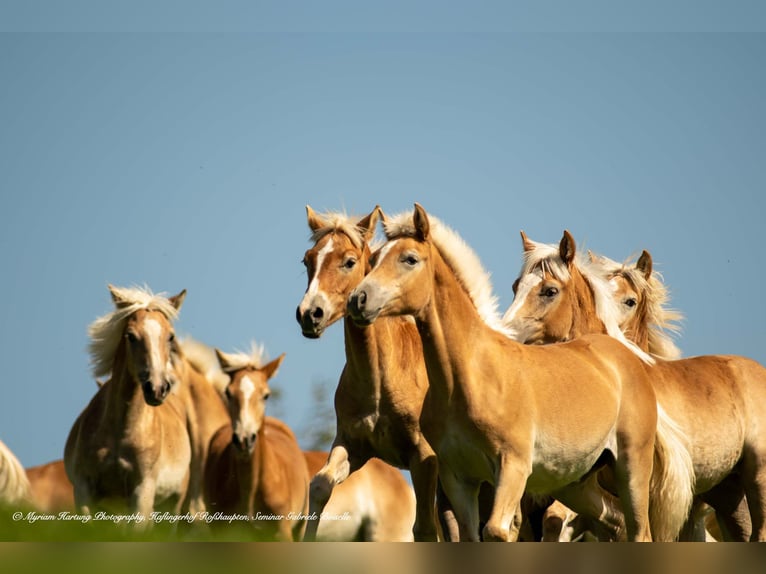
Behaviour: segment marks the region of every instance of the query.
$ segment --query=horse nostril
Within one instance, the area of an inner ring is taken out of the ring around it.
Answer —
[[[362,291],[358,293],[357,298],[357,304],[360,309],[362,309],[365,305],[367,298],[366,291]]]
[[[316,307],[312,312],[312,318],[317,319],[322,319],[324,314],[323,311],[324,310],[320,307]]]
[[[300,306],[296,308],[296,319],[299,324],[303,323],[302,322],[302,318],[300,308]]]
[[[144,392],[148,394],[152,392],[152,384],[150,380],[142,380],[144,381],[140,384]]]
[[[167,396],[170,390],[171,386],[169,382],[165,381],[162,386],[161,391],[163,397]]]
[[[241,446],[240,445],[240,440],[238,435],[237,434],[233,434],[232,439],[232,443],[237,447]]]

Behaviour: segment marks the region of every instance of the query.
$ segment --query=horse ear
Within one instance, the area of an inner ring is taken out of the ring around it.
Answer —
[[[356,225],[362,232],[365,241],[369,242],[374,235],[376,226],[379,218],[382,212],[380,208],[377,204],[373,211],[359,221]]]
[[[232,365],[230,357],[225,353],[216,348],[215,349],[215,353],[222,371],[227,373],[231,369],[231,365]]]
[[[561,258],[565,264],[570,265],[574,259],[576,251],[576,245],[574,239],[569,231],[565,230],[559,246],[559,252]]]
[[[307,219],[308,224],[310,229],[314,232],[322,228],[328,226],[324,219],[319,216],[309,205],[306,205]]]
[[[267,364],[261,369],[266,376],[267,380],[268,380],[275,376],[285,356],[285,353],[282,353],[281,355]]]
[[[520,232],[524,252],[529,252],[535,249],[535,244],[529,238],[522,229]]]
[[[181,306],[182,305],[186,295],[186,289],[184,289],[176,295],[169,298],[169,300],[173,306],[177,311],[180,310]]]
[[[648,280],[651,276],[653,268],[653,262],[650,253],[644,249],[636,264],[636,269],[644,275],[644,278]]]
[[[427,215],[423,207],[419,204],[415,203],[413,219],[414,227],[415,225],[416,238],[421,241],[425,241],[428,239],[430,231],[430,223]]]
[[[118,288],[108,283],[108,287],[113,302],[118,309],[128,306],[131,303],[123,297]]]

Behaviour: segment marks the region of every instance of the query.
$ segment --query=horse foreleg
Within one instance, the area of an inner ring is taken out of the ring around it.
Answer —
[[[416,498],[416,511],[415,522],[413,526],[414,541],[437,541],[436,523],[434,511],[434,501],[436,497],[437,483],[437,463],[435,454],[431,452],[418,452],[409,460],[409,467]]]
[[[506,460],[501,460],[500,467],[496,479],[494,503],[491,514],[483,530],[483,541],[516,541],[518,537],[520,524],[520,503],[528,475],[521,464]]]
[[[136,529],[141,530],[146,529],[150,523],[150,518],[154,508],[156,485],[154,480],[146,478],[133,490],[131,505],[132,510],[142,516],[143,520],[136,522]]]
[[[344,445],[336,444],[331,451],[327,462],[312,479],[309,488],[309,518],[304,537],[304,541],[315,541],[321,515],[330,497],[335,486],[346,480],[351,471],[348,451]]]
[[[454,511],[458,525],[460,541],[479,541],[479,509],[478,500],[479,484],[473,485],[459,481],[452,472],[439,466],[439,479],[446,495]]]

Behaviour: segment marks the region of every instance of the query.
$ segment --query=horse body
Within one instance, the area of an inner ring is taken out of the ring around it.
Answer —
[[[397,542],[413,540],[412,526],[415,516],[415,498],[413,490],[407,483],[400,471],[377,458],[371,458],[362,467],[333,489],[331,496],[323,511],[325,517],[319,524],[316,537],[317,541],[344,541]],[[327,462],[328,452],[305,451],[309,474],[312,478]]]
[[[650,540],[649,502],[658,414],[655,396],[643,362],[625,346],[605,335],[594,335],[553,348],[531,348],[512,341],[491,316],[495,304],[486,283],[480,286],[474,278],[484,276],[477,259],[472,266],[462,264],[450,248],[467,258],[469,249],[443,226],[433,229],[424,210],[417,204],[413,218],[403,222],[385,223],[388,242],[379,250],[375,266],[349,297],[349,312],[360,324],[373,324],[380,316],[413,314],[421,337],[430,386],[423,409],[422,428],[439,459],[439,478],[457,514],[462,538],[478,539],[478,490],[482,480],[495,485],[495,502],[484,532],[485,539],[503,540],[516,537],[511,524],[526,486],[552,494],[566,502],[593,469],[591,465],[610,464],[616,471],[617,489],[625,509],[628,537],[637,540]]]
[[[336,435],[326,464],[316,475],[311,483],[310,512],[320,514],[329,500],[334,488],[375,456],[394,466],[410,470],[417,501],[416,515],[413,529],[415,540],[437,540],[434,506],[437,486],[437,470],[434,452],[420,430],[420,415],[428,384],[420,339],[413,322],[405,318],[389,318],[369,327],[361,328],[346,317],[346,297],[369,269],[370,250],[368,242],[373,235],[379,209],[354,224],[340,216],[319,216],[307,207],[308,221],[315,244],[304,257],[309,277],[309,285],[296,313],[305,337],[316,338],[333,323],[343,317],[346,361],[335,393]],[[318,525],[313,520],[308,526],[306,539],[314,539]]]
[[[34,507],[42,512],[51,513],[63,511],[75,511],[75,506],[73,485],[67,476],[63,458],[47,463],[27,468],[26,472],[30,483]]]
[[[661,333],[660,327],[669,325],[669,319],[676,320],[681,316],[673,311],[662,319],[659,307],[666,301],[666,294],[652,274],[650,255],[645,251],[637,264],[638,275],[616,264],[607,266],[604,258],[594,259],[597,269],[574,259],[574,241],[566,233],[559,248],[536,243],[523,236],[526,261],[519,279],[516,299],[506,314],[506,325],[524,335],[527,343],[549,343],[570,337],[572,333],[608,331],[622,341],[627,334],[643,351],[660,354],[649,368],[652,382],[659,402],[684,433],[695,477],[695,492],[717,509],[719,518],[727,524],[725,531],[729,537],[742,538],[750,525],[743,525],[741,503],[744,489],[757,500],[766,500],[759,487],[766,477],[766,441],[763,437],[761,421],[766,418],[766,370],[756,362],[737,356],[705,356],[674,360],[680,353],[671,341]],[[762,524],[764,512],[756,507],[757,523]],[[764,536],[760,526],[752,531],[754,537]],[[737,485],[736,476],[742,476],[744,486]],[[647,294],[651,287],[656,292]]]
[[[206,506],[210,512],[234,513],[254,517],[250,522],[262,536],[279,540],[299,540],[305,530],[309,480],[306,461],[294,435],[287,425],[276,419],[265,416],[265,402],[270,392],[267,382],[276,372],[285,355],[263,366],[260,356],[228,355],[217,351],[222,370],[231,378],[224,392],[230,421],[216,432],[211,441],[205,470],[204,493]],[[259,519],[259,514],[266,518]]]
[[[139,512],[146,518],[157,507],[179,512],[188,486],[191,451],[185,425],[184,405],[172,391],[176,381],[170,358],[173,335],[170,322],[180,307],[185,291],[170,300],[142,291],[109,287],[118,310],[100,320],[91,328],[93,362],[113,375],[98,391],[75,421],[66,442],[64,460],[67,474],[73,485],[76,507],[86,514],[100,509]],[[96,371],[96,376],[104,375],[105,371]]]
[[[736,355],[709,355],[678,359],[681,354],[666,332],[677,330],[678,313],[666,308],[667,293],[659,275],[653,269],[651,255],[645,250],[634,266],[618,264],[603,257],[593,257],[591,263],[600,277],[609,281],[620,327],[645,350],[658,356],[656,368],[657,391],[687,431],[697,479],[697,491],[715,510],[724,538],[738,540],[766,540],[766,435],[763,422],[766,418],[766,369],[756,361]]]

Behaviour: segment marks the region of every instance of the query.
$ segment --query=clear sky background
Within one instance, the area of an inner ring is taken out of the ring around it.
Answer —
[[[287,352],[275,383],[284,393],[280,415],[297,430],[310,418],[312,383],[336,381],[345,360],[339,324],[317,341],[304,340],[293,315],[307,284],[301,259],[309,244],[304,205],[364,215],[378,203],[389,213],[409,210],[415,200],[461,233],[491,272],[503,311],[512,301],[511,286],[521,264],[520,228],[537,240],[557,243],[565,227],[585,246],[619,260],[648,248],[672,291],[673,305],[687,315],[679,345],[686,355],[736,353],[766,362],[766,317],[763,226],[766,186],[766,40],[762,10],[753,3],[684,3],[669,10],[667,3],[647,2],[640,13],[620,2],[589,2],[551,12],[504,3],[386,3],[365,12],[358,3],[215,3],[215,13],[196,2],[168,2],[176,11],[160,13],[157,3],[134,2],[130,11],[102,2],[56,3],[41,11],[40,2],[1,2],[0,8],[0,436],[27,466],[61,457],[71,424],[96,390],[86,354],[88,324],[112,308],[106,285],[146,284],[159,293],[189,290],[176,329],[229,352],[262,341],[272,357]]]

